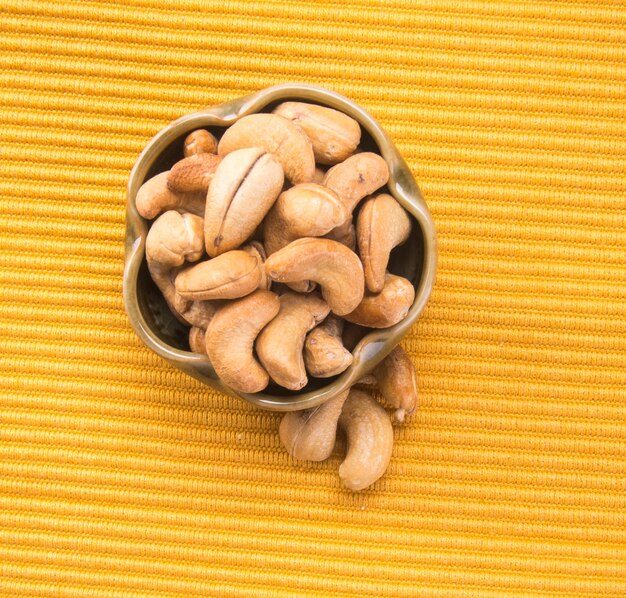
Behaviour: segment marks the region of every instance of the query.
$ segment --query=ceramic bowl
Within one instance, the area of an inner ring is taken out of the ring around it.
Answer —
[[[434,283],[437,257],[436,231],[429,210],[407,165],[384,130],[366,111],[348,99],[334,92],[307,85],[287,84],[268,88],[244,97],[181,117],[164,128],[148,143],[133,167],[128,184],[123,292],[125,308],[133,328],[144,343],[157,354],[187,374],[224,393],[244,399],[261,408],[277,411],[290,411],[314,407],[353,384],[377,365],[409,331],[426,305]],[[293,392],[272,384],[262,392],[253,394],[237,393],[221,382],[207,357],[189,351],[188,331],[172,314],[148,273],[144,251],[148,225],[135,208],[135,195],[145,180],[169,168],[182,157],[183,139],[194,129],[207,128],[217,135],[241,117],[252,113],[270,111],[279,103],[288,100],[311,102],[340,110],[358,121],[362,129],[361,148],[379,153],[388,163],[390,174],[387,189],[413,218],[413,231],[408,241],[393,251],[388,270],[412,281],[416,290],[415,300],[405,319],[393,327],[367,332],[353,348],[354,361],[346,371],[333,378],[312,380],[301,391]]]

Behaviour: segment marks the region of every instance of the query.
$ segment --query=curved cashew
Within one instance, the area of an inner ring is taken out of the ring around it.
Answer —
[[[199,129],[191,132],[185,139],[183,145],[183,152],[185,157],[188,157],[192,155],[204,153],[215,154],[217,151],[218,142],[214,135],[207,130],[203,129]]]
[[[325,321],[313,329],[306,337],[303,355],[306,369],[311,376],[322,378],[334,376],[344,371],[353,362],[353,354],[344,347],[341,336],[343,328],[343,320],[330,313]]]
[[[263,225],[264,245],[269,256],[284,247],[292,241],[302,237],[318,237],[324,235],[344,221],[348,215],[342,203],[336,193],[325,187],[311,183],[304,183],[292,187],[280,195],[267,215]]]
[[[260,289],[251,294],[227,304],[218,310],[207,329],[206,336],[206,347],[208,356],[217,374],[223,382],[237,392],[255,393],[263,390],[269,382],[269,376],[253,355],[254,342],[259,332],[279,313],[280,301],[274,293]]]
[[[337,193],[351,215],[360,200],[376,191],[387,183],[389,176],[389,170],[386,162],[380,155],[370,152],[362,152],[354,155],[329,169],[325,176],[323,184]]]
[[[279,297],[280,303],[280,310],[278,314],[260,333],[256,339],[255,348],[260,361],[274,381],[278,384],[291,390],[299,390],[305,386],[308,380],[306,374],[302,352],[306,334],[329,314],[329,305],[315,294],[304,295],[288,292]]]
[[[205,336],[206,330],[199,327],[192,326],[189,331],[189,340],[190,350],[195,353],[206,354],[206,345]]]
[[[273,154],[283,167],[286,177],[294,184],[312,181],[315,167],[315,161],[311,142],[299,126],[287,119],[274,114],[258,113],[242,117],[226,130],[218,145],[218,154],[225,155],[240,148],[260,147]]]
[[[399,344],[390,353],[372,372],[380,392],[388,405],[396,409],[393,418],[396,423],[402,423],[407,415],[411,415],[417,407],[418,393],[416,373],[413,363],[408,355]]]
[[[361,490],[371,485],[383,475],[390,461],[393,444],[393,430],[391,422],[385,410],[369,395],[357,389],[351,389],[339,418],[339,425],[346,433],[348,447],[346,457],[339,468],[339,474],[344,485],[351,490]]]
[[[319,283],[323,297],[336,315],[343,315],[355,309],[363,297],[364,289],[364,281],[362,265],[358,256],[340,243],[327,239],[306,237],[295,241],[268,257],[265,265],[268,276],[273,280],[280,282],[291,282],[309,280]]]
[[[385,275],[391,250],[407,240],[411,231],[411,222],[407,213],[391,195],[381,194],[367,200],[362,206],[358,216],[356,228],[359,250],[364,269],[365,281],[368,290],[374,293],[380,292],[384,287]]]
[[[279,436],[288,453],[295,459],[311,461],[322,461],[330,457],[335,446],[338,421],[342,408],[348,396],[349,391],[347,390],[333,397],[321,405],[312,409],[286,413],[283,417],[279,426]]]
[[[149,220],[168,210],[179,209],[187,211],[200,216],[204,215],[206,196],[202,194],[193,193],[189,194],[176,193],[169,189],[167,182],[170,171],[165,171],[144,182],[137,192],[135,201],[137,209],[141,216]]]
[[[344,316],[347,321],[371,328],[384,328],[392,326],[405,318],[415,298],[415,290],[412,284],[405,278],[388,273],[385,278],[385,283],[381,292],[377,294],[366,293],[357,308]]]
[[[206,153],[192,155],[181,160],[173,165],[168,175],[167,184],[172,191],[184,193],[194,192],[206,194],[210,183],[223,157],[214,154]]]
[[[298,124],[311,140],[316,162],[323,164],[335,164],[344,160],[354,153],[360,141],[361,131],[358,122],[342,112],[327,107],[301,102],[285,102],[274,108],[273,113],[284,117]]]
[[[197,264],[181,272],[176,278],[176,293],[184,299],[195,300],[232,299],[242,297],[252,292],[261,286],[264,270],[263,263],[255,256],[248,252],[241,250],[231,250],[212,259]]]
[[[226,156],[216,171],[207,195],[204,225],[207,253],[212,257],[236,248],[252,235],[271,207],[282,189],[284,178],[282,167],[271,154],[260,148],[252,147],[233,151]]]

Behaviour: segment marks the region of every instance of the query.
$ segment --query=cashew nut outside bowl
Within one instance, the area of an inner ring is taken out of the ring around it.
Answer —
[[[372,370],[404,337],[425,307],[434,285],[437,256],[436,230],[429,211],[410,170],[381,126],[361,107],[337,93],[310,85],[286,84],[265,89],[251,95],[181,117],[156,134],[139,156],[131,172],[128,185],[123,293],[126,311],[136,333],[149,348],[179,369],[221,392],[244,399],[262,408],[278,411],[293,411],[312,408],[345,390]],[[142,184],[160,173],[165,172],[182,159],[185,139],[193,130],[205,129],[218,137],[228,127],[245,116],[261,112],[268,113],[285,101],[302,101],[334,108],[352,117],[360,124],[362,135],[360,146],[363,150],[380,154],[387,164],[390,176],[384,191],[393,196],[411,216],[412,231],[408,240],[394,250],[387,270],[411,281],[415,287],[415,299],[405,318],[389,328],[369,332],[353,347],[353,363],[339,376],[308,384],[299,391],[288,391],[271,385],[257,393],[238,392],[229,387],[218,377],[208,356],[189,351],[189,331],[174,316],[149,276],[145,260],[145,246],[149,223],[138,213],[135,203],[137,193]]]

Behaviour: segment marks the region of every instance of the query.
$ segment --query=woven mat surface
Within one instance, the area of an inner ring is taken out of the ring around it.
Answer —
[[[480,2],[472,0],[263,0],[166,0],[94,1],[6,0],[2,3],[0,47],[0,594],[4,596],[577,596],[626,596],[626,7],[621,1]],[[295,464],[276,436],[279,417],[217,394],[165,364],[138,341],[125,316],[121,297],[126,180],[139,151],[158,130],[180,115],[275,84],[290,81],[314,83],[341,92],[363,105],[387,128],[413,170],[438,224],[440,253],[437,283],[429,306],[404,343],[418,369],[422,406],[409,423],[396,429],[393,460],[386,476],[367,492],[343,491],[337,473],[341,451],[324,464]]]

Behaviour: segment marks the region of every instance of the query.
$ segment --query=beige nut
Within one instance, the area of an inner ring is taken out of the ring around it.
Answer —
[[[255,349],[261,363],[265,368],[272,379],[278,384],[291,390],[300,390],[308,382],[302,352],[306,334],[328,315],[329,305],[316,294],[302,295],[290,291],[280,296],[280,310],[278,314],[261,332],[255,341]]]
[[[188,193],[193,192],[206,194],[210,183],[223,157],[214,154],[206,153],[192,155],[181,160],[173,165],[168,175],[167,184],[169,188],[173,191],[181,193]]]
[[[361,301],[364,291],[364,281],[362,265],[358,256],[340,243],[327,239],[306,237],[295,241],[268,257],[265,266],[269,278],[278,282],[314,281],[320,285],[322,295],[335,315],[343,315],[355,309]]]
[[[414,365],[409,356],[399,344],[390,353],[372,372],[379,390],[387,405],[396,409],[393,418],[396,423],[402,423],[407,415],[411,415],[417,407],[418,397],[417,379]]]
[[[206,333],[206,346],[207,354],[217,374],[222,381],[236,392],[253,393],[263,390],[269,382],[269,376],[253,355],[254,342],[259,332],[279,313],[280,301],[274,293],[260,289],[245,297],[228,303],[219,309],[211,321]]]
[[[339,426],[345,431],[347,439],[347,451],[345,459],[339,467],[339,475],[345,487],[357,491],[369,487],[385,473],[391,458],[393,443],[393,428],[390,420],[385,410],[369,395],[362,391],[352,388],[344,404],[339,420]]]
[[[285,102],[274,108],[273,113],[284,117],[298,124],[304,131],[311,141],[316,162],[323,164],[335,164],[344,160],[354,153],[360,141],[361,135],[361,130],[357,121],[338,110],[318,105],[300,102]]]
[[[333,229],[328,233],[324,237],[341,243],[353,251],[356,251],[357,244],[355,227],[350,216],[344,222]]]
[[[389,170],[386,162],[380,155],[370,152],[363,152],[354,155],[329,169],[326,174],[323,184],[337,193],[350,214],[351,214],[361,199],[375,192],[388,182]]]
[[[195,353],[206,354],[205,329],[196,326],[192,326],[189,331],[189,340],[190,350]]]
[[[205,241],[208,254],[212,257],[238,247],[250,237],[272,206],[281,191],[284,179],[283,171],[279,162],[262,148],[252,147],[233,151],[225,157],[216,172],[207,195],[204,227]]]
[[[185,261],[193,262],[199,260],[204,250],[203,219],[190,213],[181,213],[172,209],[164,213],[155,220],[148,233],[146,240],[146,258],[148,262],[152,261],[171,267],[181,266]]]
[[[304,183],[292,187],[280,195],[267,215],[263,224],[264,246],[269,256],[284,247],[294,240],[303,237],[318,237],[324,235],[344,221],[348,215],[342,203],[335,192],[325,187],[311,183]]]
[[[260,287],[263,280],[264,270],[263,263],[257,257],[246,251],[240,250],[232,250],[209,260],[197,264],[179,273],[175,280],[177,294],[184,299],[195,300],[233,299],[245,296]]]
[[[357,220],[356,231],[359,250],[364,269],[365,281],[368,290],[374,293],[378,293],[383,289],[386,271],[391,251],[395,247],[405,242],[409,237],[411,230],[411,222],[407,213],[391,195],[385,194],[380,194],[365,201],[360,210]]]
[[[316,165],[313,177],[311,181],[313,183],[322,185],[326,172],[326,170]]]
[[[405,318],[415,298],[415,290],[412,284],[405,278],[388,273],[385,278],[385,283],[381,292],[377,294],[373,294],[366,291],[363,299],[355,310],[350,313],[344,315],[346,320],[362,326],[373,328],[386,328],[394,325]]]
[[[283,417],[279,426],[279,436],[288,453],[295,459],[310,461],[322,461],[330,457],[335,446],[338,421],[343,405],[348,396],[348,389],[333,397],[317,407],[307,410],[286,413]]]
[[[183,153],[185,157],[204,153],[215,154],[217,151],[218,142],[214,135],[207,130],[203,129],[199,129],[191,132],[185,139],[183,145]]]
[[[138,211],[143,218],[150,220],[168,210],[180,209],[200,216],[204,215],[206,196],[204,193],[176,193],[168,187],[167,182],[170,171],[165,171],[147,180],[139,189],[136,195],[135,202]]]
[[[315,168],[315,161],[311,142],[301,128],[288,119],[272,114],[258,113],[242,117],[226,130],[221,139],[218,146],[218,153],[223,156],[241,148],[260,147],[273,154],[282,166],[286,177],[293,184],[312,181]]]
[[[331,313],[325,321],[316,327],[307,335],[304,346],[303,356],[306,369],[311,376],[319,378],[327,378],[343,372],[353,361],[353,354],[345,348],[342,341],[343,320]]]
[[[258,288],[270,290],[272,283],[268,277],[264,266],[267,254],[263,245],[260,241],[253,240],[241,248],[244,251],[257,258],[261,266],[261,281]]]
[[[221,302],[215,301],[191,301],[185,309],[181,310],[180,313],[184,320],[190,325],[198,327],[206,330],[221,305]]]

